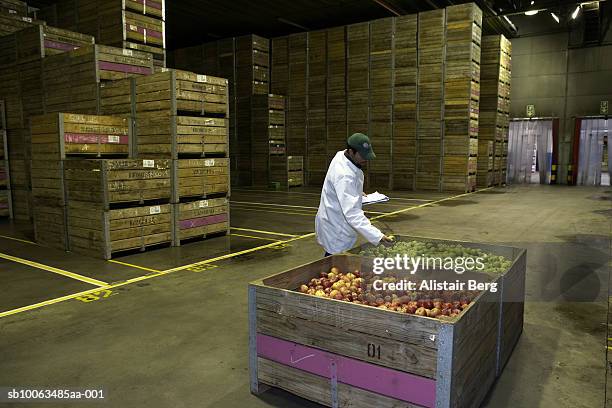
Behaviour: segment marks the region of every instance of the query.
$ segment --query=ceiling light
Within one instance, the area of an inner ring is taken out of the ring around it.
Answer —
[[[528,16],[536,15],[539,11],[540,10],[528,10],[530,11],[526,11],[524,14]]]
[[[532,0],[530,4],[533,5],[534,5],[535,1],[533,0]]]
[[[517,30],[516,27],[508,17],[504,15],[503,17],[507,22],[515,31]]]
[[[573,13],[572,12],[572,16],[571,14],[572,19],[576,19],[579,13],[581,6],[579,6],[581,5],[577,6]]]
[[[553,12],[550,13],[554,20],[558,23],[560,22],[559,17]]]

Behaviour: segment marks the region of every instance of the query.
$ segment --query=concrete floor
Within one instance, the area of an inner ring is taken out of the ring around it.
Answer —
[[[185,265],[312,232],[318,197],[314,190],[291,193],[238,190],[232,196],[232,235],[209,241],[118,257],[121,264],[91,259],[44,248],[5,237],[30,240],[29,233],[12,224],[0,224],[0,253],[45,265],[26,263],[0,258],[0,386],[104,387],[112,407],[312,407],[319,406],[275,389],[258,397],[250,395],[247,365],[247,307],[246,286],[248,282],[321,257],[322,250],[312,237],[296,240],[283,247],[258,250],[211,262],[215,266]],[[385,230],[393,233],[507,244],[528,248],[526,321],[523,334],[508,365],[486,401],[484,407],[558,407],[587,408],[604,406],[606,321],[611,242],[612,190],[608,188],[530,186],[490,190],[379,219],[376,223]],[[392,193],[393,201],[371,207],[370,211],[389,212],[430,202],[449,196],[442,194]],[[120,286],[76,299],[69,295],[96,287],[91,284],[45,270],[46,265]],[[28,310],[28,306],[67,295],[67,300]],[[179,271],[158,276],[156,272],[179,267]],[[43,407],[64,405],[39,404]]]

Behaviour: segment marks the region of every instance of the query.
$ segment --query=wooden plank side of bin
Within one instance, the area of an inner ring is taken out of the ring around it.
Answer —
[[[510,269],[502,278],[502,291],[498,351],[497,376],[501,375],[502,370],[509,359],[515,346],[523,331],[525,291],[526,251],[521,250],[519,255]]]

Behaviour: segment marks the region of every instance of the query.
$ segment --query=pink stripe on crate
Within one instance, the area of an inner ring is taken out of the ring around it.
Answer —
[[[146,4],[146,6],[160,10],[162,9],[162,7],[161,3],[159,3],[147,0],[133,0],[136,2],[140,4]]]
[[[194,228],[207,225],[219,223],[227,221],[227,214],[220,214],[216,215],[197,218],[189,219],[180,221],[179,226],[180,224],[180,229],[187,229]]]
[[[409,402],[429,408],[435,407],[436,395],[435,397],[436,384],[434,380],[345,357],[262,334],[257,334],[257,352],[258,356],[323,377],[331,378],[330,364],[333,360],[337,366],[337,378],[339,382],[404,401]]]
[[[0,209],[7,209],[8,207],[8,203],[0,203]]]
[[[136,26],[132,24],[126,24],[127,29],[130,31],[137,32],[141,34],[145,34],[145,29],[141,27]],[[162,38],[162,33],[158,31],[147,29],[146,32],[146,36],[149,37]]]
[[[117,135],[105,135],[95,134],[73,133],[64,133],[64,141],[68,143],[99,144],[117,144],[128,145],[128,136],[124,135],[119,136]],[[118,142],[114,142],[117,136],[119,137]]]
[[[152,69],[147,67],[137,66],[126,64],[116,63],[105,61],[99,61],[98,65],[99,69],[111,71],[148,75],[152,73]]]
[[[66,43],[50,40],[45,39],[44,44],[45,48],[58,49],[58,50],[69,51],[75,50],[79,48],[80,47],[73,44]]]

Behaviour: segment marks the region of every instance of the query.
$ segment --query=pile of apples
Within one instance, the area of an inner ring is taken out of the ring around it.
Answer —
[[[321,273],[319,278],[313,278],[306,284],[301,285],[299,289],[301,293],[380,308],[381,309],[422,316],[443,319],[456,317],[471,305],[477,293],[472,292],[452,293],[441,292],[429,293],[424,292],[399,294],[387,292],[378,292],[371,289],[371,285],[361,274],[358,270],[351,272],[343,273],[336,267],[332,267],[330,271]]]

